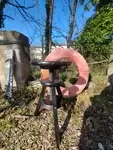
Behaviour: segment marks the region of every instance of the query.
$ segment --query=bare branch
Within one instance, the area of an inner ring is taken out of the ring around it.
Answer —
[[[45,27],[45,25],[41,23],[41,22],[37,20],[32,16],[24,10],[22,10],[25,15],[26,17],[27,15],[27,18],[31,19],[28,21],[32,22],[36,23],[36,24],[41,26],[44,27]]]
[[[2,16],[5,17],[6,19],[6,17],[11,19],[14,20],[14,18],[12,18],[12,17],[5,14]]]
[[[44,27],[45,26],[38,21],[32,16],[27,12],[26,13],[25,9],[23,9],[20,7],[16,7],[19,12],[21,15],[25,20],[25,21],[29,22],[33,22],[39,25]],[[15,0],[15,1],[17,4],[18,5],[20,4]]]
[[[67,30],[64,30],[58,27],[54,26],[52,28],[58,31],[63,32],[67,34],[68,32],[65,31]]]
[[[72,1],[68,0],[68,7],[71,15],[72,15],[72,11],[71,2]]]
[[[58,46],[62,48],[64,47],[56,41],[53,42],[57,44],[57,46]]]
[[[8,1],[7,3],[17,8],[26,9],[30,9],[34,7],[35,5],[35,4],[32,6],[26,7],[21,5],[15,0],[15,1],[18,5],[15,4]]]
[[[58,30],[60,29],[56,27],[55,29],[60,35],[66,39],[67,39],[67,35],[66,37],[61,30]]]
[[[28,21],[24,15],[19,8],[17,8],[22,17],[28,22]]]

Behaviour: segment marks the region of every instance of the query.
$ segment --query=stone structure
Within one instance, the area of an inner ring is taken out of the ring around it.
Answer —
[[[0,46],[0,89],[4,89],[5,83],[5,61],[4,50],[4,46]]]
[[[110,58],[110,62],[108,68],[107,75],[107,80],[108,78],[107,82],[107,86],[109,87],[109,93],[112,94],[113,94],[113,53],[111,53]]]
[[[3,91],[5,89],[6,91],[10,93],[12,91],[10,91],[12,86],[13,76],[14,75],[15,82],[17,87],[17,89],[23,88],[25,85],[27,79],[29,75],[30,63],[29,58],[29,42],[28,38],[24,35],[18,32],[14,31],[0,31],[0,85]],[[12,95],[7,95],[10,96]]]

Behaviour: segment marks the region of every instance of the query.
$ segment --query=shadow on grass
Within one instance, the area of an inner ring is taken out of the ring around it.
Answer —
[[[113,150],[113,96],[111,95],[109,95],[109,86],[102,91],[100,95],[93,95],[95,96],[90,98],[90,99],[92,103],[92,107],[91,105],[85,112],[84,116],[83,125],[81,131],[81,135],[79,145],[79,150]]]
[[[8,115],[9,112],[14,109],[15,112],[16,108],[19,108],[26,107],[32,102],[33,102],[36,97],[38,97],[38,93],[37,90],[31,89],[22,89],[24,90],[16,91],[13,93],[13,98],[10,98],[2,96],[1,102],[0,105],[0,119],[2,116],[2,118],[6,116],[4,115]]]
[[[77,100],[76,97],[72,97],[74,98],[64,98],[65,103],[63,108],[65,112],[66,111],[67,111],[67,115],[65,119],[63,124],[60,129],[60,140],[61,142],[64,132],[66,131],[71,118],[71,116],[74,110],[75,105]]]

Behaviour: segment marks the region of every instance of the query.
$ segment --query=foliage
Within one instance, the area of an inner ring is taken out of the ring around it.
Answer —
[[[84,29],[80,36],[77,39],[75,43],[76,46],[85,57],[92,57],[94,61],[95,60],[100,60],[105,59],[109,57],[110,51],[112,49],[113,45],[112,41],[113,31],[113,7],[109,6],[105,7],[103,7],[98,11],[97,11],[95,15],[88,20]]]
[[[91,3],[95,6],[96,6],[96,8],[98,11],[101,7],[109,5],[112,5],[113,1],[111,0],[90,0]]]
[[[31,81],[39,79],[41,76],[41,75],[40,71],[36,70],[31,70],[30,75],[28,80]]]
[[[66,72],[60,72],[60,74],[59,75],[63,82],[65,82],[67,78]]]

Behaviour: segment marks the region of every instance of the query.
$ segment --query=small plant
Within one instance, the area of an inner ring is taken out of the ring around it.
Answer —
[[[34,70],[36,71],[31,71],[30,73],[29,80],[32,81],[40,78],[41,76],[40,70]]]
[[[61,72],[59,75],[60,77],[63,81],[64,83],[66,81],[67,77],[66,73],[65,72]]]
[[[73,86],[77,81],[79,79],[76,77],[72,77],[74,78],[70,78],[69,81]]]
[[[40,71],[34,71],[33,73],[32,71],[32,75],[35,79],[39,79],[41,76],[41,75]]]

